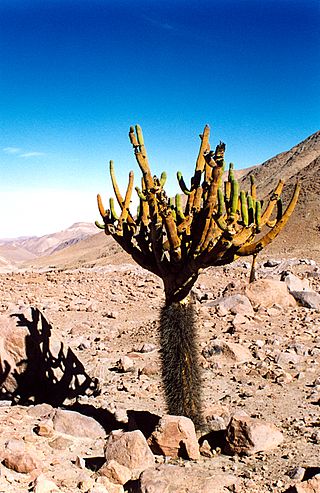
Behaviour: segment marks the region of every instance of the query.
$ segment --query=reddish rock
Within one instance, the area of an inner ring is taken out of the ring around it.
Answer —
[[[245,292],[246,295],[254,306],[262,306],[266,308],[270,307],[275,304],[279,305],[286,308],[296,306],[296,302],[293,296],[289,292],[286,283],[284,282],[272,279],[264,278],[265,279],[260,279],[251,283],[246,287]]]
[[[295,487],[296,493],[320,493],[320,475],[318,475],[306,481],[304,481],[295,485]]]
[[[227,428],[226,434],[227,450],[233,454],[243,455],[250,455],[260,451],[268,450],[277,447],[283,440],[283,436],[282,434],[275,425],[243,415],[235,415],[231,420]]]
[[[130,431],[132,432],[112,431],[106,441],[104,452],[108,464],[112,460],[116,461],[120,464],[127,467],[131,470],[131,479],[137,479],[141,473],[145,469],[154,465],[155,460],[153,455],[144,436],[140,430]]]
[[[167,493],[171,492],[178,493],[226,493],[228,487],[238,484],[237,478],[229,474],[218,474],[214,475],[211,471],[188,469],[187,473],[185,468],[165,464],[152,469],[148,469],[142,473],[137,493]]]
[[[22,440],[12,439],[7,442],[2,455],[3,459],[3,463],[7,468],[15,471],[21,473],[29,473],[35,470],[40,468],[40,463],[36,457],[36,453],[28,451],[25,446],[24,442]]]
[[[54,430],[62,433],[78,437],[93,438],[105,437],[106,433],[102,426],[94,419],[90,417],[86,416],[74,411],[70,411],[58,409],[53,419]]]
[[[160,420],[154,431],[148,440],[151,449],[155,454],[169,456],[174,458],[181,457],[197,460],[200,458],[199,444],[196,436],[194,424],[189,418],[182,416],[177,416],[165,415]]]
[[[34,482],[32,491],[35,493],[57,493],[61,491],[56,484],[52,481],[47,479],[41,474],[42,475],[38,476]]]
[[[131,479],[131,470],[127,467],[120,464],[114,460],[110,460],[107,464],[103,465],[99,470],[99,475],[106,477],[113,483],[124,485],[128,481]]]
[[[240,294],[235,294],[235,295],[224,297],[219,298],[213,301],[207,302],[206,306],[212,307],[216,307],[217,314],[220,316],[224,316],[230,313],[238,315],[254,316],[254,311],[250,301],[247,296]]]

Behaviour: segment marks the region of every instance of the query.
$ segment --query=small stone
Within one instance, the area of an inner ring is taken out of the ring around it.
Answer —
[[[27,451],[25,446],[23,442],[19,440],[11,440],[6,443],[4,452],[3,453],[3,463],[7,468],[15,471],[21,473],[30,473],[36,469],[40,469],[40,464],[37,459],[34,453]]]
[[[150,343],[144,343],[141,348],[139,352],[146,353],[152,352],[156,350],[156,346],[154,344]]]
[[[98,475],[107,477],[112,483],[119,484],[123,485],[131,479],[131,470],[125,466],[120,464],[114,460],[110,460],[107,464],[103,465],[99,470]]]
[[[153,455],[142,432],[139,430],[128,432],[124,432],[120,430],[111,432],[106,441],[104,449],[105,455],[107,462],[111,461],[112,459],[131,470],[131,479],[137,479],[143,470],[154,465],[155,460]]]
[[[124,489],[122,485],[120,484],[116,484],[110,481],[107,477],[103,476],[102,476],[97,479],[95,486],[95,488],[99,486],[100,486],[104,487],[106,492],[109,493],[124,493]],[[91,490],[95,493],[99,491],[100,490]]]
[[[164,415],[160,420],[154,431],[148,440],[151,449],[155,454],[169,456],[175,458],[181,457],[196,460],[200,458],[199,444],[198,443],[193,422],[189,418],[182,416],[178,416]]]
[[[85,416],[77,412],[58,409],[53,419],[53,422],[55,431],[66,434],[78,437],[94,438],[105,437],[106,433],[102,426],[92,417]]]
[[[31,490],[35,493],[54,493],[62,491],[58,488],[58,487],[53,481],[46,479],[44,475],[40,474],[35,480],[33,486],[33,490]]]
[[[235,315],[239,314],[253,317],[254,313],[253,308],[247,296],[239,294],[235,294],[227,297],[221,297],[213,301],[208,302],[205,306],[212,307],[216,307],[217,313],[220,316],[224,316],[230,313]]]
[[[200,448],[200,454],[205,457],[212,458],[214,455],[212,451],[211,447],[208,441],[206,440],[204,440],[201,445]]]
[[[131,372],[135,369],[133,360],[129,357],[125,355],[120,358],[121,359],[117,362],[117,366],[121,372]]]
[[[280,444],[283,440],[283,436],[276,426],[270,423],[265,422],[262,420],[253,418],[246,416],[234,415],[227,428],[226,435],[227,448],[231,453],[241,455],[251,455],[257,452],[269,450],[274,448]]]
[[[306,469],[302,467],[298,466],[288,472],[287,474],[291,479],[299,481],[302,481],[303,477],[304,477]]]
[[[35,430],[34,430],[37,435],[47,437],[52,437],[54,434],[53,422],[50,418],[39,423],[35,428]]]

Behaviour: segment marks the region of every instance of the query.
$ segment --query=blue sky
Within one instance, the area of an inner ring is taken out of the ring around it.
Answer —
[[[210,126],[212,147],[221,140],[227,144],[227,159],[240,168],[259,163],[301,141],[319,128],[319,47],[319,3],[314,0],[216,0],[206,1],[100,0],[0,0],[0,237],[44,234],[67,227],[76,221],[93,221],[97,218],[95,197],[98,191],[108,198],[111,189],[106,169],[109,158],[114,160],[121,184],[130,169],[135,169],[137,185],[140,178],[128,139],[129,126],[138,122],[142,126],[153,170],[157,173],[167,169],[170,179],[169,193],[176,191],[175,173],[179,168],[187,177],[191,174],[199,143],[198,135],[207,122]]]

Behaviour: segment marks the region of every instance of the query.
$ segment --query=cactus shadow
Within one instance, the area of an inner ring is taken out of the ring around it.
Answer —
[[[83,365],[69,346],[65,347],[64,343],[56,339],[51,339],[52,327],[38,308],[31,307],[31,320],[21,313],[10,315],[17,320],[16,325],[27,329],[25,340],[25,358],[16,364],[18,369],[14,369],[13,376],[16,381],[16,389],[12,394],[13,403],[25,405],[32,404],[47,403],[55,407],[61,406],[67,398],[71,399],[83,394],[97,395],[99,392],[97,379],[93,379],[87,374]],[[17,371],[24,366],[23,372]]]

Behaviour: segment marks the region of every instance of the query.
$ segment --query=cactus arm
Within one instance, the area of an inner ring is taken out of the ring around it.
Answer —
[[[132,194],[134,179],[134,173],[130,170],[129,177],[129,181],[126,193],[124,202],[123,202],[121,214],[119,218],[117,228],[119,231],[122,230],[122,224],[127,221],[128,216],[129,212],[129,208]]]
[[[139,200],[146,201],[147,201],[147,198],[146,197],[138,186],[136,186],[135,189],[139,198],[141,199]]]
[[[119,218],[115,210],[114,201],[115,200],[111,197],[109,200],[110,210],[111,216],[113,220],[113,221],[117,221]]]
[[[187,187],[184,180],[181,172],[179,170],[177,173],[177,178],[179,185],[181,189],[184,194],[189,195],[191,194],[191,192]]]
[[[246,227],[250,224],[249,223],[248,207],[247,198],[245,192],[246,191],[241,190],[240,195],[240,201],[241,211],[242,221],[245,227]]]
[[[96,227],[98,227],[100,229],[105,230],[105,225],[100,223],[96,220],[95,223]]]
[[[111,159],[109,165],[109,171],[112,184],[115,195],[119,205],[122,210],[123,206],[124,201],[122,195],[118,186],[115,174],[114,163]],[[135,222],[132,216],[129,211],[128,217],[128,221],[132,224],[136,223]]]
[[[175,205],[177,217],[182,220],[186,219],[183,211],[181,200],[181,198],[180,194],[176,194],[175,197]]]
[[[274,240],[285,226],[294,209],[297,202],[300,190],[300,186],[298,182],[295,187],[294,193],[289,204],[281,218],[276,224],[268,233],[255,243],[241,247],[236,253],[241,256],[253,255],[257,253]]]
[[[188,197],[186,208],[187,214],[192,210],[195,197],[195,190],[199,187],[201,180],[201,176],[204,169],[205,164],[205,160],[204,155],[210,151],[209,139],[210,133],[210,129],[208,125],[206,125],[203,132],[200,136],[201,142],[198,155],[196,162],[195,170],[194,175],[192,179],[192,183],[193,187],[192,186],[191,192]]]
[[[250,193],[254,202],[256,199],[256,193],[257,189],[256,188],[255,179],[254,175],[250,175],[251,189]]]
[[[165,184],[167,179],[167,175],[165,171],[164,170],[161,174],[160,179],[160,184],[162,188],[163,188]]]
[[[278,184],[274,191],[271,195],[269,202],[265,210],[262,215],[261,220],[261,226],[264,226],[269,220],[276,204],[281,194],[284,184],[283,180],[279,180]]]
[[[102,218],[105,219],[107,215],[106,211],[103,205],[102,199],[100,195],[101,194],[97,194],[97,202],[99,211]]]
[[[144,142],[142,131],[139,125],[134,126],[136,127],[130,127],[129,137],[132,144],[134,148],[135,155],[139,166],[144,177],[147,189],[152,189],[154,186],[153,178],[151,172],[148,161],[145,147]]]
[[[233,179],[231,182],[231,203],[230,218],[231,220],[235,220],[237,214],[239,197],[239,185],[237,180]]]

